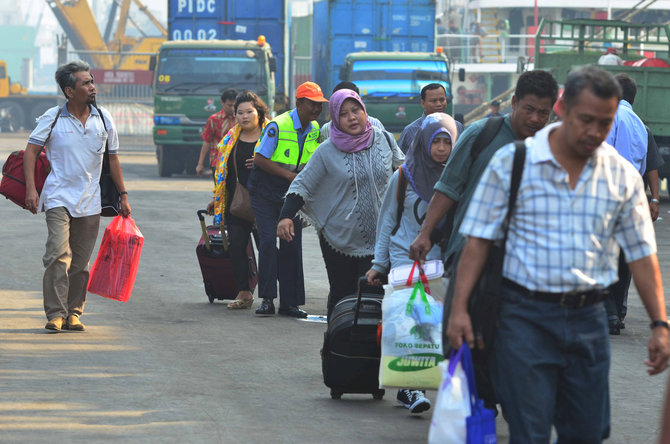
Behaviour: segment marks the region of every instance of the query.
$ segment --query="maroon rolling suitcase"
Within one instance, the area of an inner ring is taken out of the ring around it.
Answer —
[[[222,236],[219,227],[213,226],[206,226],[204,216],[208,211],[198,209],[197,214],[202,230],[202,236],[196,248],[196,253],[202,274],[205,290],[210,302],[213,303],[215,299],[236,299],[238,288],[233,272],[231,260],[229,255],[227,238]],[[253,292],[257,284],[257,266],[250,238],[247,247],[247,259],[249,270],[249,288]]]

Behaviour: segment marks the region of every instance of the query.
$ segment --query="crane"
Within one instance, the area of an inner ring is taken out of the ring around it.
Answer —
[[[150,69],[150,53],[156,53],[159,46],[167,39],[167,31],[140,0],[113,0],[104,36],[100,33],[92,11],[87,0],[45,0],[51,9],[75,50],[80,52],[83,57],[98,68],[105,69],[121,69],[144,70]],[[148,36],[129,15],[131,3],[135,3],[141,12],[145,14],[159,31],[160,36]],[[128,21],[139,30],[142,36],[138,38],[127,36],[126,31]],[[107,41],[111,33],[116,13],[120,6],[120,12],[113,38]]]

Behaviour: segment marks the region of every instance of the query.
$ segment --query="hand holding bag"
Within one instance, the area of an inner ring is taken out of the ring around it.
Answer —
[[[239,178],[236,159],[237,143],[233,150],[233,161],[235,170],[236,178],[235,191],[234,191],[230,206],[230,213],[235,216],[253,223],[255,222],[255,217],[251,206],[249,193],[247,188],[239,182]]]

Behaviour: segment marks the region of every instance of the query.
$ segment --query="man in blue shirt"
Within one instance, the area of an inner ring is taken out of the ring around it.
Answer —
[[[646,168],[648,145],[648,135],[645,125],[632,109],[636,94],[636,83],[630,76],[624,73],[620,73],[615,76],[622,90],[622,97],[619,103],[612,127],[605,142],[613,146],[617,152],[631,163],[641,175],[645,174]],[[631,273],[628,267],[622,250],[619,260],[619,280],[608,289],[609,295],[605,305],[608,315],[610,334],[616,335],[620,334],[620,329],[625,327],[624,321],[627,311],[628,290],[631,282]]]
[[[448,102],[445,89],[443,85],[436,83],[432,83],[425,86],[421,90],[421,105],[424,110],[422,116],[406,126],[402,132],[398,141],[398,145],[403,153],[407,153],[426,116],[433,113],[444,113]],[[464,128],[460,122],[457,122],[458,133],[461,134]]]
[[[258,287],[260,296],[263,300],[255,314],[266,316],[275,314],[274,300],[277,296],[277,281],[279,281],[280,304],[278,314],[300,318],[307,318],[307,313],[299,308],[305,301],[304,279],[303,275],[301,233],[302,223],[297,216],[294,221],[295,236],[292,242],[280,241],[279,251],[276,247],[277,223],[286,192],[290,184],[305,165],[318,145],[319,126],[316,121],[322,110],[322,103],[327,102],[318,85],[312,82],[304,82],[296,91],[296,108],[277,117],[265,127],[263,134],[254,154],[254,166],[248,182],[252,207],[254,211],[259,238]]]

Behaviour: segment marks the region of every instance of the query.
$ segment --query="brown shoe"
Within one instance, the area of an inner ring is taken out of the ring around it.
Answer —
[[[49,320],[45,326],[45,329],[54,330],[54,331],[58,331],[62,330],[64,321],[63,317],[56,317],[50,320]]]
[[[80,321],[78,316],[76,315],[70,315],[67,320],[67,322],[65,328],[69,330],[76,331],[85,331],[85,326]]]

